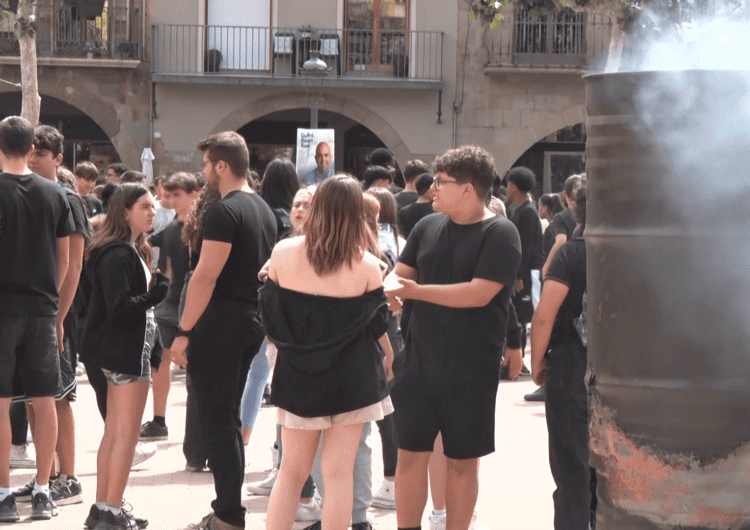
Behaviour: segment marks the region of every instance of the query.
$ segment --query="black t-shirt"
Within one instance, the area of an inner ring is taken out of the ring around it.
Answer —
[[[202,240],[218,241],[232,244],[231,252],[215,284],[212,300],[231,300],[257,305],[258,297],[258,290],[262,285],[257,276],[260,269],[270,257],[276,238],[276,219],[272,211],[259,195],[238,190],[229,193],[222,199],[209,208],[205,215],[201,235]]]
[[[536,209],[530,201],[528,201],[517,207],[513,213],[511,220],[518,230],[522,246],[522,257],[518,272],[518,278],[523,280],[525,285],[527,282],[530,290],[530,270],[542,268],[540,262],[542,250],[542,234],[541,223]]]
[[[0,300],[0,316],[53,316],[57,314],[59,295],[57,285],[57,239],[70,235],[75,230],[70,206],[61,187],[34,174],[18,175],[0,173]]]
[[[520,240],[516,229],[509,220],[495,216],[471,225],[458,225],[442,214],[434,214],[424,218],[415,226],[400,257],[400,262],[417,269],[419,284],[452,284],[468,282],[475,278],[489,279],[505,285],[487,306],[479,308],[456,309],[415,300],[412,305],[403,358],[407,380],[414,376],[417,381],[459,383],[481,376],[492,369],[498,373],[505,340],[509,302],[521,256]]]
[[[92,217],[101,213],[103,213],[103,206],[101,201],[96,197],[92,194],[90,194],[83,198],[86,208],[88,217]]]
[[[416,202],[420,195],[415,191],[401,191],[395,194],[395,198],[399,209]]]
[[[399,231],[404,237],[408,237],[408,236],[418,221],[434,212],[433,207],[431,202],[424,202],[422,203],[414,202],[403,207],[398,213]]]
[[[581,315],[582,309],[582,297],[586,287],[586,247],[583,238],[574,238],[562,245],[555,254],[548,270],[546,281],[552,280],[560,282],[568,286],[569,291],[557,315],[553,328],[550,340],[550,346],[567,342],[577,338],[577,333],[573,324],[573,320]]]
[[[165,274],[171,269],[171,279],[169,291],[164,301],[155,308],[156,316],[177,324],[180,298],[184,285],[186,276],[189,270],[189,256],[188,249],[182,240],[182,232],[184,223],[175,218],[161,231],[150,236],[149,240],[152,246],[160,248],[158,268]]]
[[[569,209],[556,213],[547,230],[551,229],[555,237],[561,234],[565,234],[568,240],[572,239],[574,231],[577,225],[573,212]]]
[[[82,234],[88,243],[89,238],[89,229],[88,218],[84,201],[81,197],[71,190],[67,188],[63,188],[70,207],[74,225],[73,233],[78,233]]]

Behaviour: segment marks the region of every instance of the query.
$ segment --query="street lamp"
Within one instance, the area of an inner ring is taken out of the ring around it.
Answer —
[[[319,51],[315,50],[310,52],[311,56],[303,65],[299,73],[309,81],[306,81],[306,94],[308,103],[310,99],[309,94],[310,80],[320,78],[320,98],[322,101],[322,89],[324,80],[332,68],[327,65],[320,57]],[[310,129],[318,129],[318,111],[317,100],[311,106],[311,116]]]

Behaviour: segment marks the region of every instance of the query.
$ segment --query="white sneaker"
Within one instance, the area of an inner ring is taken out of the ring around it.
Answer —
[[[76,366],[76,376],[80,376],[78,377],[85,375],[85,369],[84,365],[80,362],[78,362]]]
[[[10,453],[10,468],[17,468],[32,469],[36,468],[36,456],[33,444],[28,443],[23,445],[12,445]]]
[[[152,457],[157,451],[157,445],[154,443],[148,443],[138,442],[136,445],[135,451],[133,459],[132,467],[142,463]]]
[[[478,521],[478,516],[476,510],[473,514],[469,527],[469,530],[488,530],[487,527]]]
[[[432,511],[429,518],[430,530],[446,530],[446,513],[440,514],[434,514]]]
[[[247,488],[247,492],[251,494],[263,495],[268,496],[270,495],[276,480],[278,473],[278,469],[274,467],[269,474],[265,479],[261,481],[248,484]]]
[[[394,482],[388,480],[384,480],[377,492],[373,494],[371,506],[391,510],[395,510],[395,486]]]
[[[298,506],[297,514],[295,520],[299,522],[313,522],[321,520],[321,507],[313,497],[309,503],[305,504],[300,502]]]

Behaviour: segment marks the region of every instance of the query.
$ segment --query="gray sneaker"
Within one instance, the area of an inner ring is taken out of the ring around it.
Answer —
[[[50,488],[50,496],[52,500],[56,505],[61,506],[80,503],[82,502],[82,488],[78,479],[74,476],[70,476],[64,481],[58,477],[53,483]]]
[[[46,493],[38,492],[33,495],[32,502],[33,511],[31,517],[34,520],[48,520],[58,515],[58,510],[55,504]]]
[[[26,485],[13,491],[12,494],[16,501],[23,502],[31,502],[32,494],[34,488],[36,484],[36,477],[33,477]]]
[[[0,522],[16,522],[20,520],[19,514],[18,513],[15,499],[13,495],[9,495],[2,501],[0,501]]]

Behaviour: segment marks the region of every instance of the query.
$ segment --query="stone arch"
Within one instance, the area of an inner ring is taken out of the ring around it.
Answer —
[[[122,116],[118,112],[117,105],[104,101],[97,92],[84,90],[79,86],[63,83],[52,83],[40,75],[39,82],[39,93],[42,97],[46,96],[55,98],[69,104],[84,113],[101,128],[110,139],[122,161],[129,167],[140,168],[140,158],[141,150],[137,142],[127,127],[123,126]],[[7,90],[1,89],[0,94],[8,92],[15,92],[15,90]]]
[[[383,118],[365,106],[355,101],[332,94],[324,94],[322,100],[318,102],[319,109],[338,113],[358,122],[365,126],[382,140],[385,145],[394,153],[401,168],[409,160],[413,158],[411,151],[407,148],[403,140],[393,127]],[[210,134],[223,131],[236,131],[248,123],[273,112],[299,108],[307,108],[311,105],[305,93],[284,93],[249,102],[226,116],[211,130]],[[202,153],[196,153],[193,159],[193,165],[199,166],[202,159]]]
[[[495,153],[496,168],[500,175],[504,174],[526,151],[543,138],[560,129],[586,121],[586,112],[585,105],[578,105],[563,110],[554,114],[547,115],[532,126],[519,130],[508,142],[497,146],[498,152]]]

